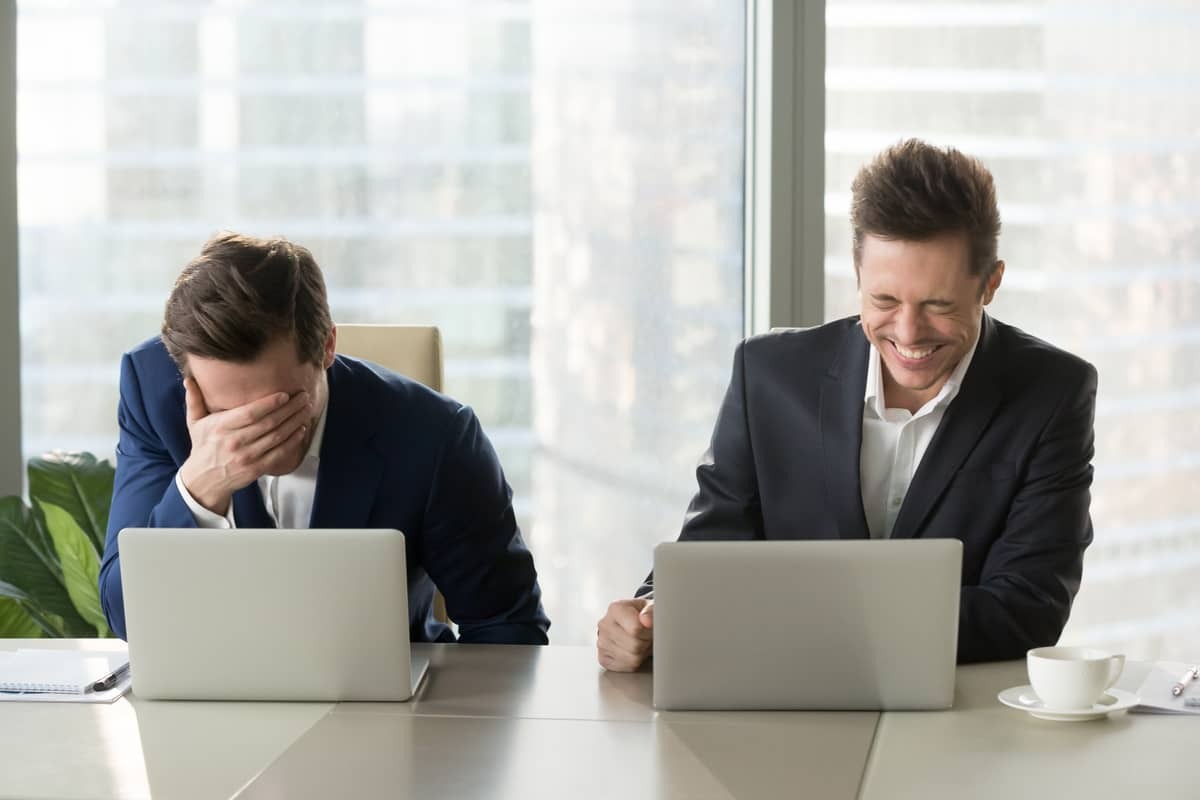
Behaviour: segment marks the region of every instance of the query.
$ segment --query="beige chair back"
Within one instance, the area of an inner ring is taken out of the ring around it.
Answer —
[[[439,329],[434,326],[367,324],[337,324],[337,352],[350,356],[374,362],[392,371],[415,380],[439,392],[443,389],[443,347]]]
[[[435,326],[372,324],[338,324],[336,351],[345,355],[373,362],[387,369],[417,381],[436,391],[443,391],[443,347],[439,329]],[[439,621],[448,622],[443,595],[438,590],[434,597],[434,615]]]

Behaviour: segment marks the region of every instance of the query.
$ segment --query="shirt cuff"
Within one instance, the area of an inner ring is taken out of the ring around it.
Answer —
[[[175,480],[177,488],[182,498],[192,514],[196,526],[200,528],[217,529],[226,529],[235,528],[233,517],[233,507],[231,502],[226,515],[222,516],[211,511],[199,504],[190,494],[183,483],[179,472],[177,472]]]

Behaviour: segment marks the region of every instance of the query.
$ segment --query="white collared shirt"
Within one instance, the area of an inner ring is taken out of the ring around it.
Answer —
[[[319,465],[319,457],[328,407],[327,403],[319,418],[311,443],[301,464],[293,472],[280,476],[266,475],[258,478],[258,485],[268,514],[278,528],[309,528],[314,499]],[[176,478],[177,488],[191,512],[197,526],[201,528],[237,528],[232,501],[226,514],[221,516],[203,507],[189,494],[177,471]]]
[[[978,342],[978,333],[976,341],[951,374],[936,396],[923,405],[915,414],[901,408],[886,408],[880,354],[872,343],[870,349],[865,389],[860,457],[860,477],[863,507],[871,539],[890,538],[896,520],[913,477],[944,416],[946,409],[956,396],[972,359]]]

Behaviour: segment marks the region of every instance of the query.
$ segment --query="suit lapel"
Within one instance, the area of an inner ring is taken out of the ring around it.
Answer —
[[[329,395],[325,429],[321,447],[317,481],[310,524],[310,528],[367,527],[383,471],[383,462],[372,442],[378,410],[370,406],[369,398],[353,380],[353,376],[347,364],[339,357],[328,371]]]
[[[820,422],[826,493],[841,539],[867,538],[868,532],[862,501],[860,467],[863,403],[869,346],[859,326],[855,324],[846,335],[839,355],[822,381],[820,399]]]
[[[980,341],[959,392],[948,408],[913,478],[893,528],[892,538],[912,538],[920,536],[928,515],[976,444],[1000,404],[1002,395],[996,376],[1000,368],[995,342],[995,326],[985,312],[981,326]]]

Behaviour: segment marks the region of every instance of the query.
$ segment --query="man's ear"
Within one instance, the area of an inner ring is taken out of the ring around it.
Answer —
[[[992,300],[997,290],[1000,286],[1005,268],[1005,262],[1002,260],[998,260],[984,287],[982,302],[983,305],[988,305]]]
[[[331,367],[334,361],[336,353],[336,325],[331,325],[331,329],[326,341],[324,351],[324,368],[327,369]]]

